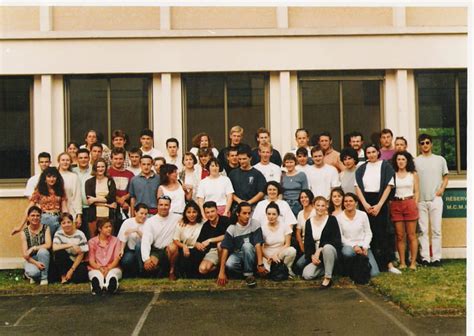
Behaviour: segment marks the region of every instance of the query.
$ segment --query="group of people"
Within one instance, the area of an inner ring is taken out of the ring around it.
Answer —
[[[256,285],[255,275],[277,278],[283,274],[290,278],[297,276],[310,280],[322,276],[321,288],[330,288],[334,272],[347,273],[352,260],[366,258],[371,277],[384,270],[399,275],[403,269],[417,270],[417,258],[423,266],[439,266],[441,261],[442,195],[448,183],[448,171],[445,158],[432,153],[433,139],[429,134],[419,134],[420,155],[415,158],[408,152],[406,138],[397,137],[393,145],[393,133],[387,128],[380,132],[380,144],[365,144],[362,134],[356,131],[348,135],[348,144],[339,152],[333,149],[330,132],[321,132],[311,143],[308,130],[301,128],[295,131],[296,148],[282,156],[271,144],[270,133],[266,128],[257,129],[255,149],[242,142],[243,130],[239,125],[230,129],[229,145],[218,151],[207,133],[199,133],[193,139],[192,148],[181,156],[178,139],[171,138],[166,141],[166,155],[153,147],[153,131],[145,128],[140,135],[141,147],[127,150],[128,137],[122,130],[112,132],[111,149],[102,143],[93,129],[86,133],[83,146],[71,141],[57,159],[57,167],[51,166],[51,155],[44,152],[37,156],[41,172],[29,179],[24,195],[30,200],[23,220],[11,233],[21,235],[26,277],[33,283],[48,284],[51,280],[65,283],[90,281],[93,294],[116,292],[122,276],[167,276],[173,280],[179,277],[201,278],[216,277],[219,285],[226,285],[228,277],[244,277],[249,288]]]

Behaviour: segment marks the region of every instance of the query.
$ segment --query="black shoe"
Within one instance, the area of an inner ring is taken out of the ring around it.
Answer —
[[[332,279],[329,279],[329,283],[326,285],[321,284],[320,289],[322,290],[329,289],[332,285],[333,284]]]
[[[427,260],[423,260],[421,263],[421,266],[426,267],[430,266],[431,263],[428,261]]]
[[[440,260],[435,260],[437,261],[433,261],[430,265],[430,266],[435,267],[441,267],[442,265]]]
[[[107,288],[107,291],[109,294],[113,294],[117,291],[118,285],[117,279],[114,277],[112,277],[109,282],[109,284]]]
[[[247,275],[245,282],[246,280],[246,284],[249,288],[253,288],[256,287],[256,280],[254,276],[252,275],[248,276]]]
[[[94,277],[91,282],[91,291],[92,295],[97,295],[101,293],[101,289],[99,281],[97,277]]]

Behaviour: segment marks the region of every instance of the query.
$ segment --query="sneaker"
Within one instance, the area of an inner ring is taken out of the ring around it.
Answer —
[[[114,277],[112,277],[109,282],[109,284],[107,288],[107,292],[110,294],[114,294],[117,291],[118,287],[118,283],[116,278]]]
[[[30,277],[25,273],[24,274],[24,278],[28,280],[29,280],[30,285],[31,284],[35,284],[36,283],[35,279],[34,279]]]
[[[48,285],[48,281],[49,280],[45,279],[40,281],[40,285],[45,286],[43,285]]]
[[[252,288],[256,287],[256,280],[254,276],[252,275],[248,276],[247,276],[245,280],[246,281],[246,285],[250,288]]]
[[[426,260],[424,260],[421,262],[421,266],[426,267],[430,266],[430,262]]]
[[[388,269],[388,273],[389,272],[393,274],[399,275],[403,273],[398,269],[394,267],[392,267]]]
[[[94,277],[91,281],[91,291],[92,295],[97,295],[101,293],[101,289],[99,281],[97,277]]]
[[[430,266],[435,267],[441,267],[442,265],[440,260],[435,260],[437,261],[433,261]]]

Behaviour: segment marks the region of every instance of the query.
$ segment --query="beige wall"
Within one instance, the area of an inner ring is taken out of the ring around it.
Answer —
[[[36,31],[40,29],[40,12],[39,7],[25,7],[21,6],[17,7],[4,7],[0,6],[0,32],[21,31]]]
[[[467,26],[468,9],[464,7],[438,8],[416,7],[408,7],[406,10],[406,22],[407,26]]]
[[[21,257],[21,244],[19,236],[18,234],[13,237],[9,236],[11,231],[15,226],[19,225],[21,220],[24,215],[28,202],[25,198],[0,198],[0,247],[1,245],[0,254],[0,258],[6,258]]]
[[[77,31],[84,30],[137,30],[160,29],[160,7],[154,7],[71,7],[53,7],[53,30]]]
[[[454,247],[466,247],[467,237],[467,228],[466,226],[467,222],[466,218],[449,218],[449,219],[443,219],[442,236],[443,247],[447,248]]]
[[[358,27],[381,26],[392,26],[392,8],[363,8],[351,7],[347,8],[323,7],[291,7],[288,9],[289,25],[290,28],[313,27]]]
[[[275,28],[277,24],[276,13],[276,8],[268,7],[173,7],[171,10],[171,29],[227,29],[250,28]]]

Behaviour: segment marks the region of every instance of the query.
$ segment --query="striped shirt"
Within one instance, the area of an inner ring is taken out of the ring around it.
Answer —
[[[72,244],[80,247],[81,251],[85,253],[89,251],[89,248],[86,237],[82,231],[76,229],[74,233],[70,235],[65,234],[63,230],[59,229],[54,235],[53,244]],[[65,250],[69,255],[70,259],[74,261],[76,257],[76,253],[71,247]]]

